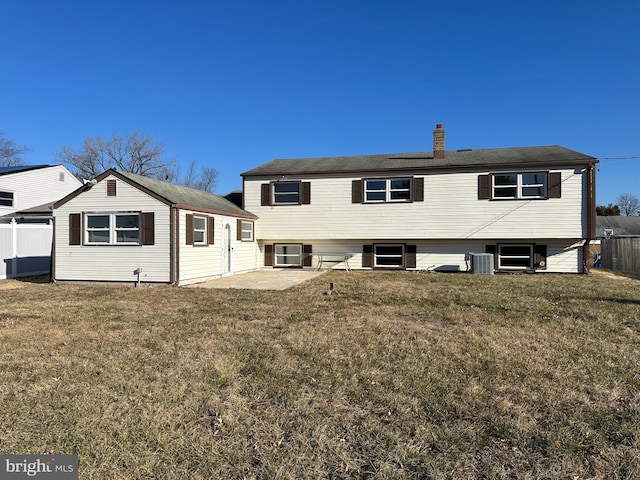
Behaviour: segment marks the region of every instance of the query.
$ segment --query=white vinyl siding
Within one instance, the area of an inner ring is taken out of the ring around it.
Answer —
[[[52,166],[2,175],[0,175],[0,192],[13,192],[13,203],[10,207],[0,200],[0,216],[36,207],[53,203],[80,187],[82,183],[69,173],[64,166]]]
[[[409,238],[448,239],[494,239],[499,238],[528,241],[534,238],[583,238],[586,234],[586,207],[583,202],[583,193],[586,189],[585,175],[581,169],[565,168],[551,171],[560,171],[562,175],[562,198],[513,202],[503,201],[488,202],[478,200],[478,175],[485,172],[455,172],[424,175],[424,202],[389,202],[374,204],[352,203],[352,180],[362,177],[326,176],[310,176],[302,180],[311,182],[313,201],[303,209],[282,209],[261,205],[261,184],[270,180],[245,178],[245,208],[259,217],[257,240],[270,239],[276,243],[290,239],[306,238],[343,240],[361,238],[381,238],[391,243]]]
[[[142,268],[141,282],[170,282],[170,262],[169,241],[170,237],[169,218],[169,207],[154,198],[122,181],[117,180],[117,197],[105,197],[105,185],[98,184],[83,192],[54,211],[55,221],[55,270],[56,280],[101,281],[126,281],[133,282],[137,279],[134,270]],[[115,248],[111,245],[69,245],[69,213],[82,214],[90,212],[129,212],[133,207],[143,212],[154,213],[154,245],[122,244]]]

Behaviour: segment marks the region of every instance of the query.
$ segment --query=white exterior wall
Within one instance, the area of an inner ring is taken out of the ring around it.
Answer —
[[[82,185],[64,166],[59,165],[3,175],[0,176],[0,191],[9,191],[14,192],[14,207],[0,206],[0,216],[10,214],[14,212],[28,209],[49,203],[53,203],[61,199]]]
[[[180,222],[179,235],[179,257],[180,261],[179,270],[179,285],[185,285],[200,282],[227,275],[246,272],[258,268],[258,247],[256,241],[244,242],[237,240],[237,218],[223,215],[216,215],[187,210],[180,210],[179,215]],[[214,218],[214,245],[186,245],[186,214],[192,214],[197,216]],[[225,240],[225,230],[228,224],[231,249],[231,258],[230,267],[227,266],[227,252]]]
[[[109,176],[88,190],[83,192],[54,211],[55,225],[55,279],[73,281],[119,281],[134,282],[138,278],[132,271],[142,268],[141,282],[170,282],[170,228],[169,217],[170,207],[113,176]],[[133,246],[121,245],[69,245],[69,213],[110,213],[133,212],[154,212],[154,245],[137,245]],[[115,179],[117,196],[106,197],[106,179]]]
[[[467,271],[466,257],[468,253],[484,253],[486,244],[495,244],[497,241],[429,241],[407,239],[397,243],[404,243],[416,246],[416,270]],[[349,268],[355,270],[362,269],[362,248],[364,244],[385,243],[392,243],[384,239],[338,240],[334,241],[311,239],[271,239],[260,242],[261,265],[264,265],[264,244],[279,243],[296,243],[313,245],[313,269],[318,267],[319,254],[341,254],[349,255],[348,264]],[[558,273],[577,273],[581,271],[582,259],[580,243],[554,240],[541,240],[536,243],[547,244],[547,268],[539,272]],[[321,268],[346,269],[345,262],[326,262]],[[510,243],[510,240],[501,240],[500,243]],[[336,255],[332,255],[328,258],[336,259]]]
[[[270,179],[245,178],[245,208],[259,217],[258,239],[284,239],[289,238],[340,239],[371,238],[394,240],[411,238],[434,239],[500,239],[504,238],[527,240],[538,238],[581,239],[586,232],[586,208],[583,203],[586,185],[584,168],[552,169],[562,173],[562,197],[557,199],[539,200],[478,200],[478,175],[485,172],[457,172],[414,175],[424,178],[424,201],[411,203],[351,204],[352,180],[359,178],[375,178],[367,173],[361,177],[327,176],[303,177],[287,177],[288,180],[310,181],[311,204],[307,205],[261,206],[261,184],[268,183]],[[385,174],[381,178],[401,176]]]

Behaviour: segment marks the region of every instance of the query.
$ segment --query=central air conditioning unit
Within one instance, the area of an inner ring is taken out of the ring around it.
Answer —
[[[487,274],[489,275],[494,274],[494,255],[490,253],[470,253],[471,266],[471,270],[472,274]]]

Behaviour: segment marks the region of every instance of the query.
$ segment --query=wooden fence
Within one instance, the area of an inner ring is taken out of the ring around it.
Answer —
[[[602,239],[601,244],[601,262],[602,268],[628,273],[640,274],[640,237],[626,237],[624,238],[616,238]]]

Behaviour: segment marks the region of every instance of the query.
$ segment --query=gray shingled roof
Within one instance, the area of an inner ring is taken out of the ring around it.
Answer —
[[[520,164],[529,166],[540,165],[553,165],[584,164],[598,161],[595,158],[560,146],[538,146],[536,147],[526,147],[447,151],[444,159],[434,160],[432,152],[405,153],[294,159],[277,159],[240,174],[246,176],[279,175],[368,171],[423,170],[432,170],[458,168],[478,168],[497,167],[504,165]]]
[[[596,235],[599,237],[604,237],[604,229],[613,229],[612,236],[640,236],[640,217],[636,216],[596,216]]]
[[[173,204],[179,204],[189,207],[200,208],[228,213],[236,216],[255,217],[255,215],[239,207],[223,197],[196,189],[178,185],[131,173],[113,170],[118,174],[149,190]],[[108,171],[102,175],[108,175]]]
[[[37,169],[50,167],[50,165],[20,165],[18,166],[0,167],[0,175],[4,175],[9,174]]]

